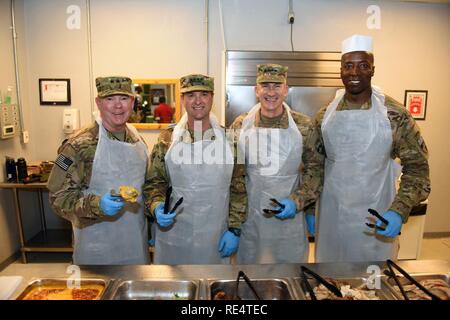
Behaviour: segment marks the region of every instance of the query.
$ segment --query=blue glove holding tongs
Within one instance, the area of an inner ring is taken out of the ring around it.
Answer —
[[[277,206],[281,209],[272,210],[274,209],[263,209],[263,212],[268,215],[275,215],[281,213],[285,207],[285,205],[281,203],[274,198],[271,198],[272,204],[273,206]]]
[[[178,207],[183,201],[183,197],[180,198],[176,203],[172,210],[169,210],[170,200],[171,195],[172,191],[172,187],[170,185],[166,191],[166,196],[164,206],[162,206],[162,202],[155,210],[155,214],[157,222],[161,227],[169,227],[174,221],[174,219],[176,215],[175,211]]]
[[[400,229],[401,229],[402,221],[401,216],[397,213],[393,211],[387,211],[382,217],[375,209],[368,209],[369,213],[379,219],[375,225],[370,223],[366,223],[366,225],[382,232],[377,232],[378,234],[389,237],[394,237],[401,234]],[[382,223],[385,224],[385,228],[381,226]]]

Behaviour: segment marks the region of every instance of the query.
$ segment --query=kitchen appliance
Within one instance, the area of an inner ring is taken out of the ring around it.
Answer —
[[[7,182],[17,182],[17,171],[16,166],[15,159],[7,156],[5,161],[6,173]]]
[[[19,158],[17,161],[17,170],[18,178],[19,182],[23,182],[28,176],[27,168],[27,164],[24,158]]]

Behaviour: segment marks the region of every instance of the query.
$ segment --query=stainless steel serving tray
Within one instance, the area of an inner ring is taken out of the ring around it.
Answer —
[[[276,278],[272,279],[251,279],[252,284],[258,294],[264,300],[295,300],[299,298],[294,290],[290,279],[286,278]],[[208,279],[205,281],[206,287],[206,297],[208,300],[212,300],[214,296],[219,290],[230,296],[234,296],[235,292],[236,280],[222,279]],[[239,283],[238,296],[243,300],[255,300],[257,299],[245,281],[241,279]]]
[[[375,291],[375,295],[381,300],[396,300],[396,297],[384,282],[382,282],[379,276],[376,280],[380,286],[375,289],[370,289]],[[348,283],[351,287],[349,288],[356,288],[366,283],[367,283],[367,278],[363,277],[348,277],[344,278],[338,277],[326,277],[327,280],[331,278],[339,281]],[[294,282],[300,292],[301,291],[303,298],[309,300],[311,299],[309,295],[307,295],[308,290],[304,286],[302,282],[300,277],[295,277]],[[320,284],[316,279],[312,278],[308,280],[310,284],[313,289]]]
[[[32,279],[28,284],[24,290],[16,297],[16,300],[22,300],[33,290],[38,289],[43,289],[44,287],[48,287],[57,286],[62,288],[67,287],[69,283],[73,282],[76,279],[60,278],[42,278],[40,279]],[[80,286],[91,285],[98,285],[104,288],[102,292],[101,292],[96,300],[102,300],[107,294],[109,289],[112,282],[111,280],[85,278],[80,279]]]
[[[199,297],[199,289],[200,285],[198,280],[187,280],[165,279],[150,279],[148,280],[116,280],[116,283],[111,291],[109,298],[113,300],[197,300]]]
[[[444,280],[450,288],[450,274],[438,274],[418,273],[416,274],[412,273],[409,275],[419,282],[424,280],[439,279]],[[397,286],[394,279],[390,277],[382,276],[382,281],[391,291],[397,298],[397,299],[404,300],[404,298]],[[401,275],[397,275],[401,285],[406,285],[410,284],[410,281]]]

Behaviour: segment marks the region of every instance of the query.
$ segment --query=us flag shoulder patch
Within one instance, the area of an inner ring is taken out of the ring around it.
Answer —
[[[67,171],[70,166],[72,165],[73,161],[69,158],[66,157],[62,154],[60,154],[56,160],[55,162],[59,167],[65,171]]]

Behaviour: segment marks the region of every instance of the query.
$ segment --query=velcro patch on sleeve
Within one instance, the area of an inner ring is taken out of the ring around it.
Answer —
[[[56,160],[55,162],[62,170],[67,171],[72,164],[73,164],[73,160],[67,157],[62,154],[60,154]]]

